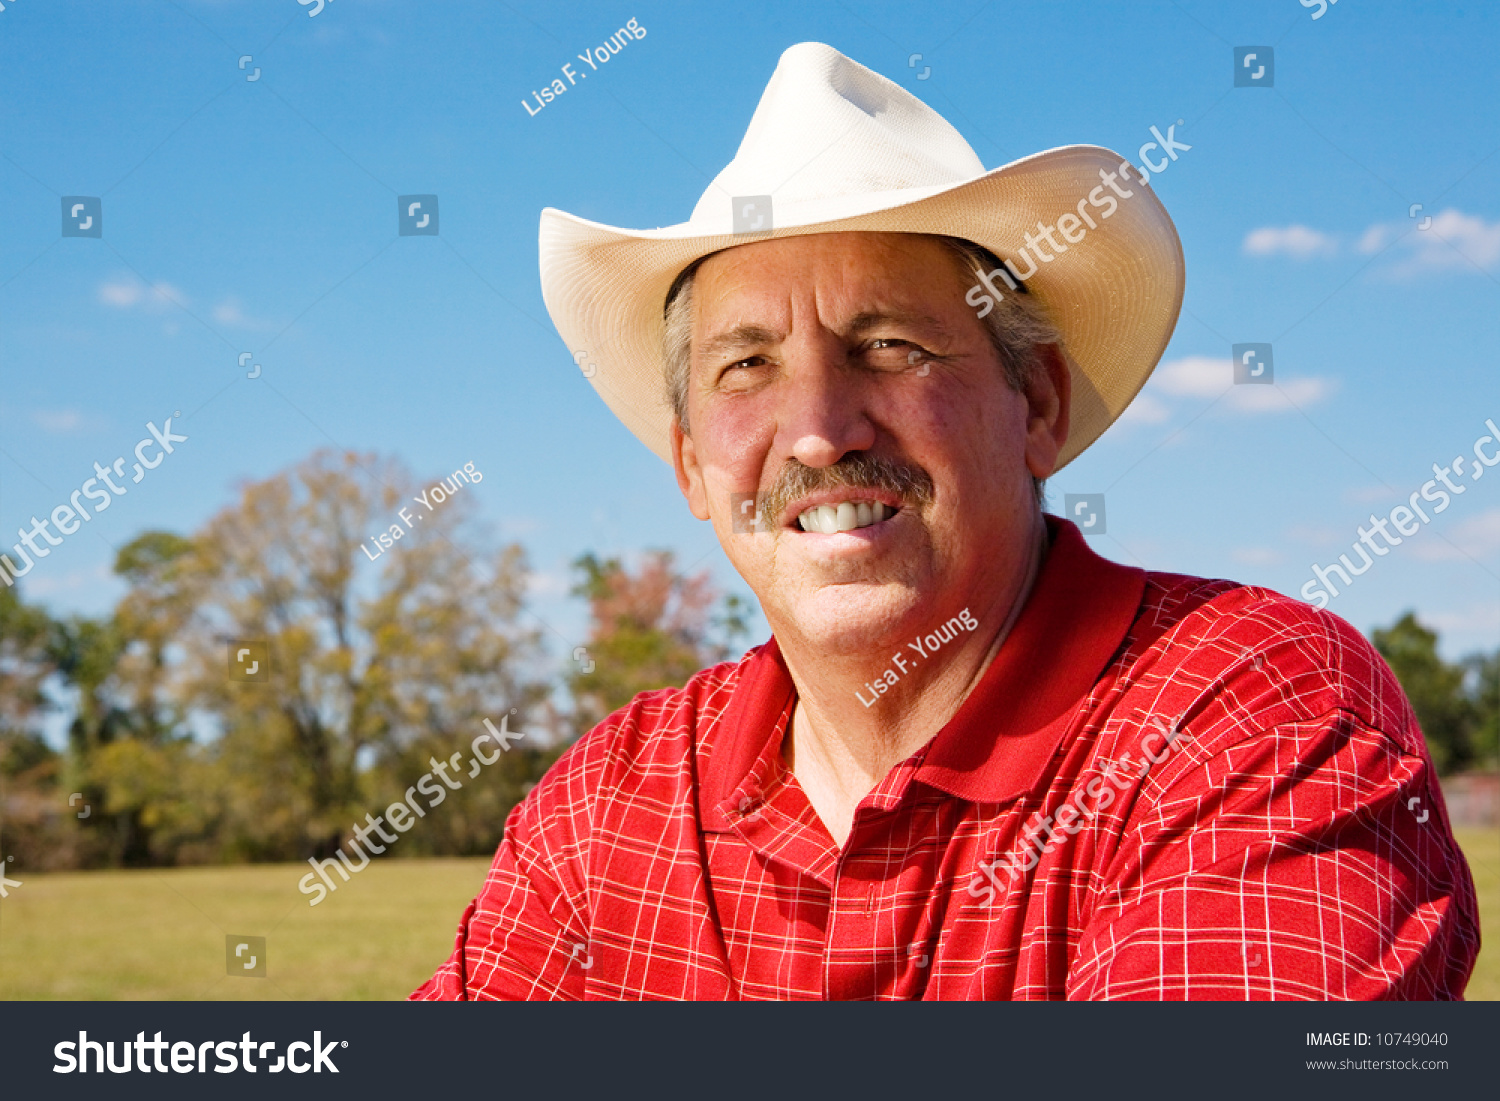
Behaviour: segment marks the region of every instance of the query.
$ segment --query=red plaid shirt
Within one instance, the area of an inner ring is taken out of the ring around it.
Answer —
[[[1366,641],[1341,619],[1263,589],[1121,567],[1092,553],[1071,523],[1048,518],[1054,542],[1031,596],[1001,650],[951,721],[862,800],[843,850],[834,843],[779,753],[796,694],[775,642],[698,674],[683,688],[644,693],[578,741],[513,813],[484,887],[462,918],[453,956],[413,998],[602,999],[1459,998],[1479,950],[1476,900],[1416,720],[1392,673]]]

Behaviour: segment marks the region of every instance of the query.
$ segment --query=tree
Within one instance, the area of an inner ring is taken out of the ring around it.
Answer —
[[[214,810],[222,858],[285,859],[332,855],[349,828],[424,774],[428,749],[446,756],[514,706],[523,719],[547,693],[528,673],[538,654],[537,634],[519,625],[526,566],[519,546],[491,548],[471,520],[471,479],[461,471],[433,488],[422,503],[404,466],[375,456],[320,451],[290,470],[245,487],[240,498],[182,544],[159,532],[132,544],[130,618],[141,644],[135,655],[138,699],[170,698],[177,714],[209,729],[217,786]]]
[[[23,603],[14,587],[0,588],[0,739],[27,732],[47,701],[41,685],[50,671],[44,648],[51,621],[43,611]]]
[[[1464,691],[1465,671],[1447,663],[1437,653],[1437,634],[1419,624],[1413,612],[1407,612],[1389,628],[1376,630],[1373,634],[1374,645],[1395,673],[1416,713],[1435,765],[1440,773],[1459,771],[1474,763],[1478,755],[1474,737],[1477,717],[1474,704]]]
[[[1466,675],[1466,690],[1475,712],[1473,743],[1477,761],[1493,768],[1500,764],[1500,648],[1488,655],[1477,653],[1464,659],[1463,664]]]
[[[62,765],[61,757],[41,738],[37,723],[49,703],[43,685],[53,669],[46,650],[51,623],[44,611],[23,603],[15,587],[0,588],[0,861],[13,856],[20,868],[46,867],[72,855],[63,835],[57,781]]]
[[[591,624],[586,656],[568,677],[580,734],[643,691],[684,684],[694,673],[731,655],[734,643],[748,632],[749,605],[733,594],[724,598],[719,616],[712,615],[719,595],[707,570],[688,577],[676,571],[671,551],[648,551],[636,572],[630,572],[617,557],[601,561],[592,553],[584,554],[572,564],[584,575],[572,592],[589,600]]]

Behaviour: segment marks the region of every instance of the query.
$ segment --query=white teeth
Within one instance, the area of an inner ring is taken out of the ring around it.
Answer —
[[[802,530],[816,533],[831,534],[859,529],[881,521],[894,514],[895,509],[882,503],[862,502],[842,502],[836,505],[819,505],[804,511],[797,519]]]

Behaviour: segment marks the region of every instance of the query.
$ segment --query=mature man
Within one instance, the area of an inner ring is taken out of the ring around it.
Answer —
[[[1164,209],[1125,162],[1096,146],[1053,150],[988,173],[953,128],[909,94],[823,45],[803,43],[784,54],[737,154],[682,227],[630,233],[545,211],[541,239],[544,296],[563,337],[598,365],[591,381],[628,427],[673,464],[680,489],[761,601],[774,637],[740,661],[702,671],[683,688],[643,694],[583,738],[514,812],[484,889],[464,916],[454,954],[416,998],[1449,998],[1461,995],[1479,945],[1474,897],[1415,718],[1388,669],[1359,634],[1337,618],[1266,590],[1122,567],[1092,554],[1073,525],[1041,513],[1040,482],[1102,433],[1148,377],[1174,327],[1183,289],[1181,247]]]

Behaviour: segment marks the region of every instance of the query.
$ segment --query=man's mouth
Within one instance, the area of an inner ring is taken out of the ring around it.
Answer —
[[[855,530],[873,525],[895,515],[898,510],[881,502],[865,500],[822,504],[808,509],[798,515],[797,522],[803,532],[833,534]]]

